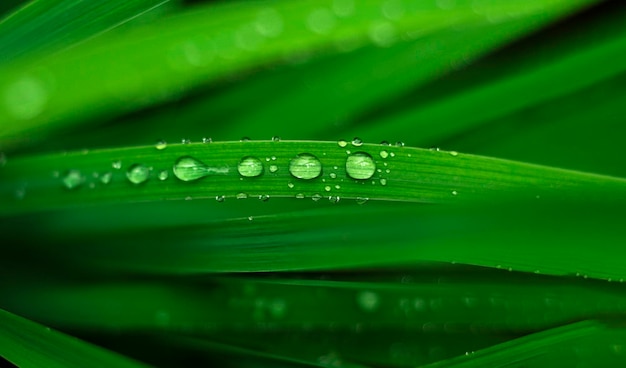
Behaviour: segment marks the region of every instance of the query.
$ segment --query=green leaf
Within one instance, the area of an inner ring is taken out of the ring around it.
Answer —
[[[51,329],[0,309],[0,355],[9,361],[22,368],[50,367],[69,368],[75,367],[98,366],[138,368],[147,366],[114,353]]]

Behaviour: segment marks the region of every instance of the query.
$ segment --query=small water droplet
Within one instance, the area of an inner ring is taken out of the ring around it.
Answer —
[[[164,150],[167,146],[167,145],[166,141],[162,140],[160,140],[155,144],[155,148],[158,150]]]
[[[354,179],[361,180],[365,180],[371,178],[374,174],[376,170],[376,165],[372,157],[368,153],[362,152],[358,152],[349,156],[346,161],[346,172],[348,176]]]
[[[292,183],[290,182],[286,185],[290,188],[294,188],[295,185]]]
[[[327,185],[327,186],[324,187],[324,190],[327,191],[331,191],[331,187]]]
[[[336,204],[340,201],[340,197],[338,196],[329,196],[328,198],[331,203]]]
[[[281,138],[278,136],[273,136],[271,140],[274,142],[280,142]]]
[[[203,137],[202,139],[202,143],[209,144],[207,143],[212,143],[213,141],[211,137]]]
[[[181,141],[182,144],[189,144],[191,143],[190,139],[186,138],[182,138]]]
[[[454,190],[451,192],[453,196],[455,196],[459,193],[458,192]]]
[[[341,146],[342,148],[346,147],[348,143],[346,143],[348,142],[344,140],[340,140],[337,142],[340,148]]]
[[[85,179],[85,178],[79,170],[68,170],[65,174],[62,179],[62,181],[65,187],[69,189],[73,189],[78,187],[84,183]]]
[[[248,195],[245,193],[241,192],[236,195],[236,199],[244,199],[248,198]]]
[[[394,152],[390,152],[389,155],[391,157],[395,157],[395,153]]]
[[[311,154],[305,153],[298,155],[290,161],[289,170],[292,175],[297,178],[307,180],[314,179],[320,176],[322,172],[322,165],[318,158]]]
[[[388,157],[389,155],[389,153],[385,150],[383,150],[379,152],[380,156],[380,157],[384,159]]]
[[[321,8],[311,12],[307,18],[307,25],[309,29],[315,33],[322,34],[328,34],[336,27],[337,21],[333,13],[329,9]]]
[[[357,302],[360,307],[364,310],[368,312],[373,312],[378,308],[380,304],[380,300],[378,294],[374,292],[370,291],[362,291],[357,294]]]
[[[106,184],[110,183],[110,182],[112,178],[112,174],[111,172],[107,172],[100,176],[100,180],[102,184]]]
[[[260,176],[263,172],[263,165],[261,160],[252,156],[248,156],[243,158],[239,163],[237,168],[240,175],[244,177],[256,177]]]
[[[363,142],[359,137],[354,137],[351,143],[353,146],[358,147],[362,146]]]
[[[339,189],[342,187],[339,185],[335,185],[335,189]]]
[[[311,195],[313,196],[311,197],[313,201],[317,201],[316,202],[322,199],[322,196],[319,194],[313,194],[315,195]]]
[[[380,180],[380,184],[384,186],[387,185],[387,180],[385,178],[381,178]]]
[[[390,143],[388,141],[384,141],[384,140],[380,142],[380,145],[385,146],[390,146]]]
[[[451,151],[448,153],[452,156],[458,156],[458,152],[454,151]]]
[[[143,165],[139,164],[135,164],[130,166],[126,173],[126,175],[129,181],[134,184],[140,184],[145,182],[148,180],[150,172],[149,168]]]
[[[115,169],[121,169],[122,165],[121,161],[117,160],[118,161],[113,161],[112,164],[112,168]]]
[[[167,170],[163,170],[159,172],[158,177],[159,180],[163,181],[168,179],[169,173]]]
[[[223,195],[217,195],[215,198],[217,202],[224,202],[225,200],[225,196]]]
[[[305,197],[306,196],[302,193],[297,193],[295,197],[298,199],[304,199]]]
[[[395,144],[395,146],[400,147],[404,147],[405,145],[405,143],[401,141],[397,141]]]
[[[240,142],[249,142],[250,140],[250,138],[248,137],[242,137],[240,140]]]
[[[336,173],[330,173],[330,178],[335,179],[337,177]]]
[[[362,205],[369,201],[369,198],[365,197],[357,197],[356,199],[356,203],[360,205]]]
[[[270,165],[269,170],[270,172],[275,173],[278,171],[278,166],[276,165]]]
[[[173,168],[174,175],[179,179],[183,181],[193,181],[212,174],[227,174],[229,171],[228,167],[213,168],[194,158],[189,156],[183,156],[176,161]]]
[[[261,194],[263,195],[259,195],[258,199],[264,202],[267,202],[270,198],[270,196],[266,194]]]

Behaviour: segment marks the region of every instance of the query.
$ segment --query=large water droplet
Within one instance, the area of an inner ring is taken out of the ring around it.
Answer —
[[[143,165],[139,164],[131,165],[126,173],[126,175],[129,181],[134,184],[140,184],[145,182],[148,180],[150,172],[149,168]]]
[[[255,157],[251,156],[247,156],[242,159],[239,163],[237,168],[240,175],[244,177],[255,177],[260,176],[263,172],[263,165],[261,160]]]
[[[174,165],[173,170],[175,176],[182,181],[193,181],[212,174],[227,174],[230,170],[226,167],[216,168],[208,166],[202,162],[190,156],[185,156],[178,159]]]
[[[362,152],[358,152],[351,155],[347,158],[346,165],[346,171],[349,177],[354,179],[363,180],[371,178],[374,174],[376,170],[376,165],[372,157],[368,153]]]
[[[79,186],[84,183],[85,179],[85,178],[81,173],[79,170],[70,170],[63,176],[62,181],[63,183],[66,188],[71,189],[77,188]]]
[[[302,153],[304,154],[300,154],[291,160],[289,167],[290,173],[295,177],[299,179],[303,179],[308,180],[316,178],[320,176],[322,172],[322,164],[316,156],[306,153]]]

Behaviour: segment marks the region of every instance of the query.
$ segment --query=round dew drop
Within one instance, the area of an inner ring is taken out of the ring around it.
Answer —
[[[347,146],[347,141],[343,140],[339,140],[338,142],[338,146],[343,148]]]
[[[206,165],[200,161],[190,156],[185,156],[178,159],[175,163],[173,169],[174,175],[179,179],[183,181],[190,181],[197,180],[204,177],[208,175],[208,171]]]
[[[289,172],[296,178],[300,179],[309,180],[314,179],[320,176],[322,172],[322,165],[320,161],[315,155],[304,153],[300,154],[291,160],[289,167]]]
[[[353,146],[357,147],[362,146],[363,142],[359,137],[354,137],[351,143],[352,143]]]
[[[261,160],[255,157],[247,156],[242,159],[239,163],[237,168],[240,175],[244,177],[255,177],[260,176],[263,172],[263,165]]]
[[[376,170],[376,165],[372,157],[368,153],[362,152],[358,152],[351,155],[347,158],[346,165],[346,171],[349,177],[359,180],[365,180],[371,178],[374,174]]]
[[[166,148],[167,147],[167,143],[163,140],[159,140],[155,145],[155,148],[158,150],[162,150]]]
[[[158,179],[162,181],[167,180],[169,174],[167,170],[162,170],[158,175]]]
[[[73,189],[81,185],[85,180],[85,178],[84,178],[79,170],[70,170],[63,176],[62,181],[65,187],[69,189]]]
[[[129,181],[134,184],[139,184],[143,183],[147,181],[149,177],[150,171],[146,166],[139,164],[135,164],[130,167],[126,173],[126,175]]]

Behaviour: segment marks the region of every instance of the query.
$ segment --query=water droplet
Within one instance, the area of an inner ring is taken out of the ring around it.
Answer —
[[[398,36],[397,31],[394,25],[387,21],[379,21],[372,24],[369,29],[369,35],[371,42],[380,47],[387,47],[391,46],[398,40]]]
[[[318,158],[311,154],[305,153],[300,154],[291,160],[289,167],[290,174],[299,179],[303,179],[307,180],[314,179],[320,176],[322,172],[322,165]]]
[[[224,202],[225,200],[225,196],[223,195],[217,195],[215,198],[217,202]]]
[[[191,143],[190,139],[186,138],[182,138],[181,141],[182,144],[189,144]]]
[[[329,9],[321,8],[311,12],[307,18],[307,25],[310,30],[316,33],[321,34],[328,34],[336,27],[337,21],[333,13]]]
[[[339,189],[342,187],[339,185],[335,185],[335,189]]]
[[[454,151],[451,151],[448,153],[452,156],[458,156],[458,152]]]
[[[334,0],[332,5],[332,9],[335,14],[339,17],[347,17],[353,14],[354,13],[355,5],[355,1],[353,0]]]
[[[62,181],[65,187],[69,189],[73,189],[78,187],[84,183],[85,179],[85,178],[81,173],[79,170],[70,170],[65,173],[65,174],[62,179]]]
[[[228,167],[215,168],[209,167],[202,162],[190,156],[185,156],[178,159],[175,163],[173,169],[174,175],[179,179],[183,181],[193,181],[212,174],[227,174],[229,171]]]
[[[162,181],[167,180],[168,176],[169,176],[169,172],[166,170],[162,170],[158,175],[158,179]]]
[[[459,193],[458,192],[454,190],[450,193],[454,196],[455,196]]]
[[[202,143],[209,144],[207,143],[211,143],[213,142],[212,138],[208,137],[203,137],[202,139]]]
[[[292,183],[290,182],[286,185],[290,188],[294,188],[295,185]]]
[[[282,139],[278,136],[273,136],[271,140],[274,142],[278,142]]]
[[[390,143],[387,141],[382,141],[381,140],[380,145],[385,146],[390,146]]]
[[[358,147],[362,146],[363,142],[359,137],[354,137],[351,143],[353,146]]]
[[[376,170],[376,166],[372,157],[368,153],[362,152],[358,152],[349,156],[346,161],[346,172],[349,177],[359,180],[363,180],[371,178],[374,174]]]
[[[330,173],[330,178],[335,179],[337,177],[336,173]]]
[[[383,150],[379,152],[380,156],[380,157],[384,159],[388,157],[389,155],[389,153],[385,150]]]
[[[305,197],[306,196],[302,193],[297,193],[295,197],[298,199],[304,199]]]
[[[155,144],[155,148],[158,150],[162,150],[166,148],[167,146],[167,145],[166,141],[162,140],[160,140]]]
[[[331,187],[327,185],[327,186],[324,187],[324,190],[327,191],[331,191]]]
[[[270,198],[270,196],[266,194],[261,194],[263,195],[259,195],[258,199],[264,202],[267,202]]]
[[[331,203],[336,204],[340,201],[340,197],[338,196],[329,196],[328,198]]]
[[[275,37],[279,35],[283,30],[283,21],[281,16],[276,10],[269,8],[258,11],[256,19],[254,23],[255,29],[262,35],[266,37]]]
[[[105,172],[100,178],[100,180],[102,184],[106,184],[110,183],[110,182],[112,178],[112,173],[108,172]]]
[[[311,195],[313,196],[311,197],[313,201],[317,201],[316,202],[322,199],[322,196],[319,194],[313,194],[315,195]]]
[[[255,177],[260,176],[263,172],[263,165],[261,160],[252,156],[248,156],[243,158],[239,163],[237,168],[240,175],[244,177]]]
[[[346,143],[348,142],[344,140],[340,140],[337,142],[340,148],[341,146],[342,148],[346,147],[348,143]]]
[[[249,142],[250,140],[250,138],[248,137],[242,137],[240,140],[240,142]]]
[[[278,171],[278,166],[276,165],[270,165],[269,170],[270,172],[275,173]]]
[[[400,147],[404,147],[405,145],[405,143],[401,141],[397,141],[395,144],[395,146]]]
[[[48,101],[48,93],[41,80],[27,75],[20,78],[10,85],[4,91],[4,101],[6,110],[16,119],[25,120],[34,118],[41,114],[44,110]]]
[[[387,180],[385,178],[381,178],[380,180],[380,184],[384,186],[387,185]]]
[[[379,307],[380,301],[379,296],[375,292],[369,291],[360,291],[357,296],[357,302],[360,307],[364,310],[368,312],[373,312]]]
[[[236,195],[236,199],[244,199],[248,198],[248,195],[245,193],[241,192]]]
[[[112,168],[115,169],[121,169],[122,164],[121,161],[117,160],[118,161],[113,161],[112,164]]]
[[[394,152],[390,152],[389,155],[391,157],[395,157],[395,153]]]
[[[357,197],[356,199],[356,203],[360,205],[362,205],[369,201],[369,198],[365,197]]]
[[[126,175],[129,181],[134,184],[140,184],[145,182],[148,180],[150,171],[146,166],[139,164],[131,165],[126,173]]]

